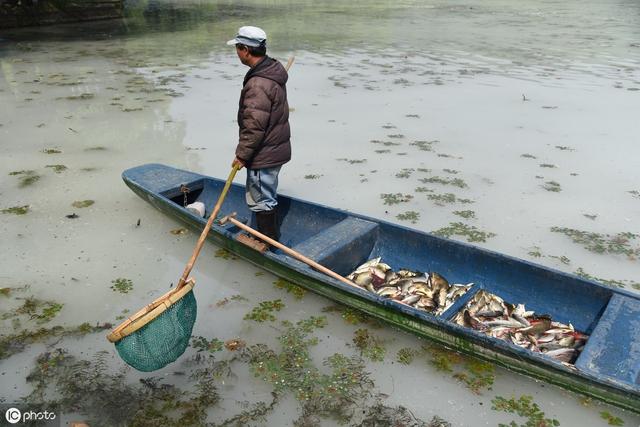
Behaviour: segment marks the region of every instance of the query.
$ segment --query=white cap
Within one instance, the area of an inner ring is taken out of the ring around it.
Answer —
[[[244,26],[239,28],[238,33],[234,39],[228,41],[226,45],[234,45],[239,43],[248,46],[257,47],[261,45],[266,43],[267,36],[265,32],[260,28],[252,26]]]

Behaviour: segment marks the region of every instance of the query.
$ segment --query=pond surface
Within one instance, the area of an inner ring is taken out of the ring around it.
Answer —
[[[281,173],[280,192],[447,236],[640,293],[640,9],[637,1],[429,1],[416,2],[238,1],[131,1],[124,20],[15,30],[0,34],[0,304],[0,403],[43,402],[64,412],[63,420],[85,419],[93,425],[246,425],[443,425],[466,426],[560,422],[561,426],[640,425],[640,417],[466,357],[376,322],[316,295],[305,292],[207,243],[193,272],[199,311],[190,349],[177,362],[149,375],[127,369],[105,337],[108,328],[176,284],[198,236],[150,207],[124,186],[119,175],[127,168],[154,161],[218,177],[227,177],[237,139],[236,108],[245,68],[226,44],[241,25],[259,25],[269,34],[269,55],[283,61],[295,54],[288,85],[294,157]],[[385,204],[384,194],[398,194],[399,204]],[[222,343],[235,339],[246,345],[239,349]]]

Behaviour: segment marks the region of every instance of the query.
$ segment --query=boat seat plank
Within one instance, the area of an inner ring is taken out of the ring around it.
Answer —
[[[605,376],[630,384],[640,384],[640,300],[622,295],[613,295],[608,305],[590,337],[575,365],[578,369]]]
[[[368,256],[376,240],[378,225],[374,222],[364,220],[353,217],[348,217],[343,220],[293,247],[294,250],[314,260],[320,264],[335,271],[340,274],[348,274]]]

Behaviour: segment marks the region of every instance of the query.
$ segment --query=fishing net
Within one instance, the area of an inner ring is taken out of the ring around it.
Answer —
[[[121,358],[128,364],[140,371],[148,372],[159,369],[176,360],[187,349],[197,314],[197,306],[195,296],[190,284],[184,295],[175,295],[165,296],[154,302],[154,309],[162,312],[154,317],[153,310],[144,310],[139,312],[113,332],[109,338],[114,343]],[[137,322],[144,324],[141,328]]]

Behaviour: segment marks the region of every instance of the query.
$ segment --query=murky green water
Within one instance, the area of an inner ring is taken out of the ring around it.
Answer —
[[[235,112],[244,69],[226,43],[241,25],[258,25],[268,31],[271,55],[281,60],[296,55],[288,84],[294,156],[281,175],[281,192],[468,241],[485,237],[475,244],[566,271],[586,275],[635,292],[640,289],[640,175],[636,159],[640,158],[640,7],[636,1],[532,1],[525,3],[494,1],[453,2],[130,2],[126,20],[16,30],[0,34],[0,247],[1,403],[40,402],[60,408],[65,420],[86,419],[93,425],[184,425],[208,422],[218,425],[425,425],[438,416],[457,427],[557,420],[562,425],[640,425],[640,417],[457,355],[362,317],[320,297],[291,288],[253,266],[205,246],[195,270],[199,310],[192,347],[178,362],[148,376],[126,369],[104,337],[109,326],[162,293],[177,280],[197,238],[135,196],[121,183],[120,172],[130,166],[157,161],[223,178],[228,172],[236,140]],[[247,344],[244,349],[230,351],[222,343],[236,338]],[[590,244],[600,238],[615,245],[603,252]],[[525,417],[499,410],[502,405],[519,408]],[[278,300],[265,308],[253,311],[261,302]]]

